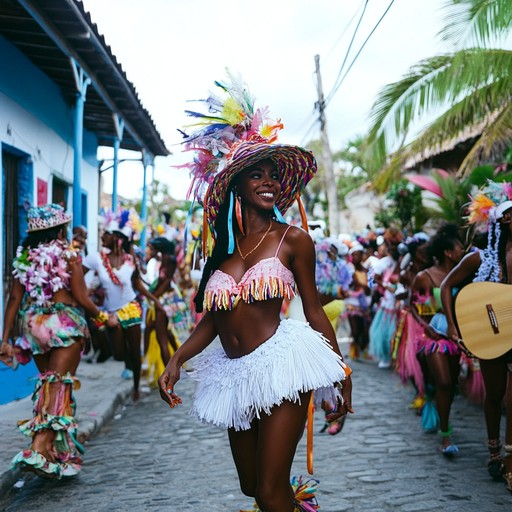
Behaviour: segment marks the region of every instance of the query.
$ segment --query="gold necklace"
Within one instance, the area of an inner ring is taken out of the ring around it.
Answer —
[[[268,234],[271,228],[272,224],[272,219],[270,219],[269,226],[268,228],[262,237],[253,249],[248,252],[244,257],[241,252],[239,244],[238,237],[236,237],[236,244],[238,252],[243,261],[244,260],[258,248],[264,240]]]

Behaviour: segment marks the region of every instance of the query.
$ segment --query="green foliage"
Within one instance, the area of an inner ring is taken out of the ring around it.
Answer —
[[[428,213],[422,203],[421,189],[413,185],[404,178],[391,186],[386,196],[390,203],[388,208],[380,210],[376,215],[376,220],[377,224],[387,227],[393,224],[396,225],[404,231],[412,233],[421,230],[428,217]]]
[[[459,169],[459,176],[464,177],[480,164],[494,161],[512,142],[512,51],[495,46],[509,34],[512,27],[512,0],[451,0],[446,7],[445,27],[441,34],[444,39],[453,43],[456,51],[426,59],[413,66],[401,80],[385,86],[379,94],[371,112],[372,124],[368,141],[374,161],[384,175],[376,185],[381,190],[391,183],[402,170],[405,162],[411,157],[433,148],[440,144],[467,136],[468,128],[480,135]],[[404,140],[413,128],[437,111],[442,113],[432,122],[408,145],[404,147]]]

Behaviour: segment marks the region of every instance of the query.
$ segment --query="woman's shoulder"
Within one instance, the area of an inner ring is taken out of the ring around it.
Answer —
[[[280,225],[280,230],[285,241],[292,244],[303,243],[305,242],[313,245],[313,241],[311,237],[305,230],[298,226],[292,225]]]

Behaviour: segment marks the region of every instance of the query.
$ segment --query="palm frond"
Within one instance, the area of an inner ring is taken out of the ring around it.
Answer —
[[[448,13],[445,19],[445,25],[439,34],[443,40],[453,43],[458,48],[469,45],[482,46],[486,47],[495,43],[500,38],[506,37],[509,33],[512,26],[512,2],[508,0],[450,0],[445,6]]]
[[[376,160],[383,163],[386,155],[394,150],[398,137],[409,129],[412,122],[418,122],[428,113],[434,109],[447,108],[465,97],[474,94],[479,98],[481,109],[491,110],[509,94],[512,86],[512,51],[498,49],[468,49],[449,55],[427,59],[414,66],[402,80],[388,85],[381,91],[371,111],[372,123],[369,134],[369,141]],[[478,109],[475,102],[474,110]],[[495,84],[491,89],[490,84]]]
[[[477,165],[482,162],[490,160],[497,155],[502,154],[504,150],[512,144],[512,102],[509,101],[501,110],[498,114],[495,120],[486,127],[479,138],[463,161],[458,171],[458,177],[465,177]]]

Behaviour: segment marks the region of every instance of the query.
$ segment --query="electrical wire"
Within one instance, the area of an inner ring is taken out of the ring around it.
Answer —
[[[335,48],[343,37],[352,23],[356,17],[356,16],[365,3],[365,0],[362,0],[361,4],[359,6],[347,24],[342,31],[340,35],[329,51],[326,56],[326,60],[331,55]]]
[[[395,0],[391,0],[388,6],[380,18],[367,37],[361,46],[345,73],[339,82],[331,92],[328,97],[325,101],[325,107],[330,102],[347,76],[350,71],[367,43],[373,34],[389,11],[393,4]]]
[[[325,105],[329,101],[334,93],[335,89],[340,78],[346,63],[348,59],[349,54],[353,44],[359,28],[361,24],[367,8],[369,0],[365,0],[364,6],[361,14],[358,21],[351,39],[344,58],[337,75],[333,88],[324,101]]]

